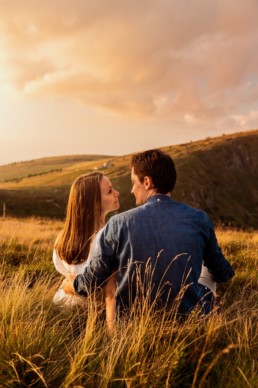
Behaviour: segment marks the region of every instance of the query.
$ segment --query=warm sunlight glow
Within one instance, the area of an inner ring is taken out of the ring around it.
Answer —
[[[258,3],[252,0],[191,2],[184,0],[144,0],[140,2],[114,1],[93,2],[82,0],[70,2],[53,1],[39,3],[29,0],[1,2],[0,27],[0,95],[5,97],[5,105],[9,105],[10,117],[1,114],[0,133],[2,137],[6,129],[16,135],[16,143],[21,142],[22,148],[14,154],[10,152],[15,146],[5,133],[5,147],[1,140],[0,163],[51,154],[76,153],[98,153],[121,154],[156,146],[161,146],[258,127],[258,46]],[[14,104],[11,94],[19,95],[20,105]],[[25,134],[29,136],[29,142],[24,142]],[[44,141],[37,136],[44,132]]]

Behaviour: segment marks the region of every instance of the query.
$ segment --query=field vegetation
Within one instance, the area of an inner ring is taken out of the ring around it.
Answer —
[[[143,305],[133,316],[126,320],[120,319],[113,335],[109,335],[106,330],[103,306],[95,303],[93,297],[85,303],[85,307],[70,309],[61,309],[52,304],[52,298],[61,281],[61,277],[55,271],[51,258],[54,242],[62,226],[62,221],[36,218],[24,219],[8,218],[0,221],[0,283],[1,293],[0,316],[0,387],[182,387],[258,387],[258,377],[258,232],[229,229],[217,229],[218,240],[225,254],[236,270],[236,276],[230,283],[219,287],[220,313],[201,320],[195,313],[183,322],[177,322],[176,311],[172,312],[169,321],[165,313],[157,316]]]

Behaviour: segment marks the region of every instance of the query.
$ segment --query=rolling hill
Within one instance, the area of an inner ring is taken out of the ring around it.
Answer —
[[[178,174],[178,180],[173,194],[173,198],[203,209],[209,214],[214,222],[233,226],[258,228],[258,130],[254,130],[188,143],[179,145],[165,147],[161,149],[173,156]],[[130,175],[129,166],[131,155],[116,157],[100,155],[76,155],[51,158],[46,158],[0,166],[0,213],[3,202],[5,203],[7,216],[25,217],[31,215],[58,218],[64,218],[65,210],[70,186],[73,180],[79,175],[96,170],[102,170],[112,181],[114,187],[120,191],[121,212],[134,206],[134,199],[130,193]]]

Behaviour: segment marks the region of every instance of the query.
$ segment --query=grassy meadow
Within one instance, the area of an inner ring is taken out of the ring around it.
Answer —
[[[61,309],[52,304],[52,298],[61,281],[61,276],[55,272],[51,257],[54,242],[62,226],[62,221],[36,218],[24,219],[8,218],[0,221],[0,284],[1,292],[0,315],[0,387],[7,387],[258,387],[258,231],[249,232],[230,229],[218,229],[217,234],[219,242],[226,256],[235,267],[236,276],[230,283],[219,286],[220,313],[199,320],[194,313],[187,321],[179,323],[174,313],[168,321],[165,314],[157,316],[144,308],[126,321],[121,318],[112,337],[107,333],[104,317],[103,307],[91,300],[84,306],[71,309]]]

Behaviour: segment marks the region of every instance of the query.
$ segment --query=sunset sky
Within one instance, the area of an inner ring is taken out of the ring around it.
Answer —
[[[97,154],[120,155],[150,148],[181,143],[228,133],[258,128],[258,0],[44,0],[0,0],[0,164],[48,156],[78,154]]]

